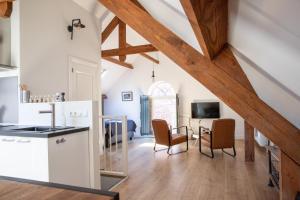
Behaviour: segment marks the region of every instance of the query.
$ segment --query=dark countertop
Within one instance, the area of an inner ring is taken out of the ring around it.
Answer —
[[[85,131],[89,130],[89,127],[57,127],[61,129],[59,130],[43,131],[39,131],[33,132],[35,131],[17,130],[20,129],[29,128],[35,126],[22,126],[18,125],[4,126],[0,125],[0,136],[12,136],[25,137],[44,138],[49,138],[54,137],[71,134]],[[44,126],[42,126],[38,126],[44,128],[49,128]]]

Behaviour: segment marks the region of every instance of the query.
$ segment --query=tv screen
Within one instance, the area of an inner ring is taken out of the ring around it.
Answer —
[[[220,113],[219,102],[201,102],[197,103],[192,103],[191,107],[192,111],[192,118],[197,119],[217,118],[220,118]]]

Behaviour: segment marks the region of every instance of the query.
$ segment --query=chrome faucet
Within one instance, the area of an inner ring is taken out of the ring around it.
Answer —
[[[49,110],[39,111],[39,114],[51,114],[51,129],[54,129],[56,127],[55,124],[55,103],[50,103],[51,109],[52,110]]]

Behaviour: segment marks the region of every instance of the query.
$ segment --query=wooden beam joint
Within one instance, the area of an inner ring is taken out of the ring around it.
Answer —
[[[0,17],[5,18],[9,18],[11,16],[13,8],[13,1],[11,0],[2,0],[4,1],[0,1]]]
[[[227,37],[228,27],[228,0],[180,0],[182,6],[188,18],[203,52],[206,57],[212,59],[220,52],[221,52],[228,39]]]

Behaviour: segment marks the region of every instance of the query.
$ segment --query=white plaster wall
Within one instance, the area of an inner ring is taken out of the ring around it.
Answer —
[[[18,120],[18,77],[7,77],[3,78],[0,78],[0,123],[16,123]]]
[[[10,19],[1,19],[0,22],[0,60],[0,64],[10,65],[11,63],[11,30],[10,25],[11,27],[11,23]]]
[[[69,56],[73,56],[85,59],[94,62],[100,63],[100,28],[96,17],[71,0],[20,0],[20,64],[21,68],[20,75],[20,82],[28,85],[33,94],[37,95],[54,94],[60,91],[64,91],[67,95],[69,90],[68,81],[68,64]],[[75,30],[73,40],[70,39],[70,34],[67,30],[67,26],[71,24],[71,20],[75,18],[80,18],[87,28],[80,30]]]
[[[111,89],[106,92],[108,98],[105,102],[105,115],[127,115],[129,119],[133,119],[138,125],[137,131],[139,136],[140,124],[140,95],[149,93],[147,92],[152,83],[152,79],[151,77],[153,64],[144,58],[139,56],[133,63],[135,67],[134,70],[129,70],[124,73]],[[165,56],[161,54],[159,55],[161,63],[159,66],[155,66],[156,81],[165,81],[171,84],[179,95],[180,103],[179,110],[180,120],[182,124],[187,125],[188,117],[191,117],[191,102],[199,100],[207,101],[212,100],[219,101],[218,98],[209,91],[202,85]],[[243,138],[244,132],[243,119],[231,109],[223,103],[221,103],[221,118],[234,118],[236,121],[236,138]],[[133,91],[134,97],[133,96],[134,101],[130,102],[122,102],[121,95],[121,91]],[[201,124],[210,128],[212,120],[203,120]],[[198,132],[198,120],[193,120],[193,126],[195,131]]]
[[[13,2],[13,10],[12,14],[10,18],[11,22],[11,62],[12,66],[20,67],[20,0],[18,0]]]

